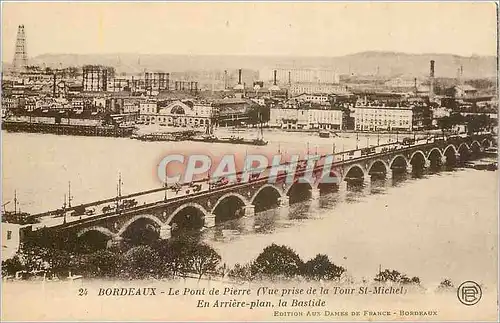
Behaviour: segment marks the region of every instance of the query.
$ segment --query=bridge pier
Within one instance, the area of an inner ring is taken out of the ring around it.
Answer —
[[[210,214],[206,216],[205,215],[204,222],[204,227],[209,228],[211,228],[215,226],[215,216],[214,214]]]
[[[320,198],[320,190],[317,188],[312,188],[311,193],[311,198],[312,200],[316,200]]]
[[[115,236],[113,236],[111,240],[109,240],[107,244],[107,248],[114,247],[118,247],[121,243],[123,239],[121,236],[117,235]]]
[[[364,173],[363,177],[363,181],[366,183],[370,183],[371,181],[371,175],[367,173]]]
[[[429,159],[425,159],[424,168],[429,168],[431,165],[431,161]]]
[[[286,195],[285,195],[279,198],[279,206],[281,207],[285,207],[289,206],[289,197]]]
[[[413,165],[412,165],[409,163],[406,167],[406,171],[409,175],[410,174],[413,172]]]
[[[160,229],[160,239],[164,239],[164,240],[172,238],[171,237],[171,226],[167,224],[167,225],[162,226]]]
[[[393,177],[393,173],[392,169],[390,169],[386,172],[385,177],[387,179],[392,179]]]
[[[344,179],[340,181],[339,182],[339,192],[340,190],[344,191],[347,191],[348,184],[346,180]]]
[[[248,217],[256,215],[255,214],[255,206],[251,204],[244,206],[244,216]]]

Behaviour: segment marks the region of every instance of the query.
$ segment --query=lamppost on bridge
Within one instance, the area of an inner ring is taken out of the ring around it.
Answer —
[[[122,186],[121,171],[119,174],[119,178],[117,186],[117,190],[116,207],[116,211],[119,211],[120,209],[121,193]]]
[[[359,147],[359,134],[360,133],[356,132],[356,151]]]
[[[377,146],[381,145],[380,144],[380,133],[381,132],[377,131]]]
[[[71,202],[73,198],[71,194],[71,183],[69,180],[68,185],[68,207],[72,208],[71,207]]]
[[[62,207],[63,215],[63,224],[66,224],[67,220],[66,215],[66,194],[64,194],[63,209]]]
[[[366,140],[367,138],[367,143],[366,147],[369,147],[369,135],[367,134]]]

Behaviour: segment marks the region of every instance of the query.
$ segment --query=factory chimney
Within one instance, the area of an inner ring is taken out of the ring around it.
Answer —
[[[289,71],[288,76],[288,82],[290,86],[291,84],[291,71]]]
[[[242,80],[242,69],[239,69],[238,84],[240,84],[241,86],[242,82],[241,84]]]
[[[225,70],[224,73],[224,90],[228,89],[227,88],[227,83],[228,85],[227,78],[227,70]]]
[[[274,72],[273,85],[275,85],[276,87],[277,83],[277,70],[274,70]]]
[[[53,77],[53,96],[55,99],[56,95],[56,73],[54,70]]]
[[[414,78],[414,84],[415,96],[418,96],[418,89],[417,82],[417,78]]]
[[[434,97],[435,75],[435,65],[434,67],[435,62],[436,61],[432,60],[430,62],[430,83],[429,94],[429,98],[431,101]]]

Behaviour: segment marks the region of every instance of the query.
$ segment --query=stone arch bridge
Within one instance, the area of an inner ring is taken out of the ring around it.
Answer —
[[[83,240],[98,236],[108,243],[124,239],[132,239],[141,228],[149,228],[161,238],[165,239],[188,230],[200,230],[204,227],[210,227],[227,220],[243,216],[252,216],[254,213],[306,199],[314,199],[331,190],[340,189],[351,181],[368,181],[375,176],[390,178],[397,172],[417,172],[427,168],[452,167],[479,154],[494,143],[493,137],[489,134],[469,136],[458,136],[420,141],[410,145],[396,143],[365,149],[336,153],[329,176],[337,180],[327,184],[320,180],[324,170],[320,162],[314,170],[313,180],[299,180],[304,171],[297,171],[293,181],[285,181],[286,174],[279,174],[275,182],[270,183],[269,177],[264,173],[250,182],[232,184],[184,196],[170,198],[126,209],[91,216],[52,227],[53,230],[64,231]]]

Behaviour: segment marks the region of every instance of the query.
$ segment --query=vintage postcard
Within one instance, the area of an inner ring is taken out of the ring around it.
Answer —
[[[2,262],[2,321],[494,321],[498,321],[498,2],[17,2],[3,1],[2,6],[1,134],[2,156],[1,258]]]

